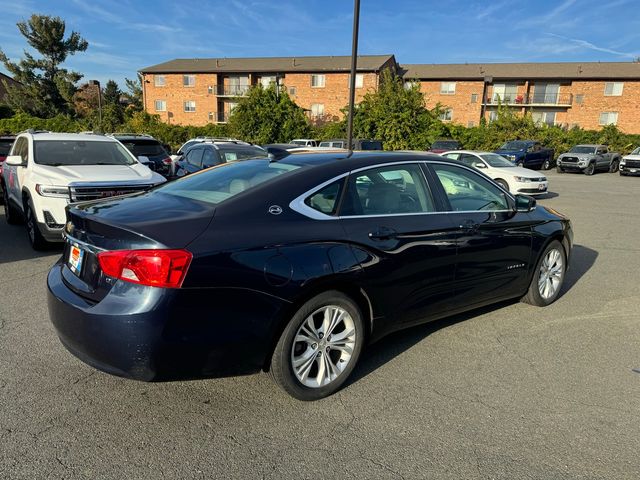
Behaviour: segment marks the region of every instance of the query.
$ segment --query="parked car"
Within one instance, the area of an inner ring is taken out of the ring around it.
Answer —
[[[117,133],[110,135],[122,143],[136,158],[145,157],[144,164],[152,170],[166,177],[171,176],[172,170],[172,159],[162,143],[149,135],[143,134]]]
[[[632,151],[629,155],[624,156],[621,160],[619,166],[619,172],[621,176],[632,175],[640,175],[640,146]]]
[[[533,140],[518,140],[507,142],[494,152],[501,155],[511,161],[517,166],[534,169],[541,169],[546,170],[551,169],[554,165],[555,154],[553,149],[544,148],[541,143]]]
[[[468,166],[478,169],[492,179],[505,190],[514,194],[539,195],[546,194],[548,189],[548,182],[546,177],[541,175],[535,171],[516,166],[511,162],[505,158],[495,153],[489,152],[479,152],[463,150],[441,153],[442,156],[459,161]]]
[[[198,143],[188,149],[182,159],[177,162],[175,176],[180,177],[208,168],[225,163],[238,160],[244,160],[250,158],[263,158],[268,156],[267,151],[260,147],[251,144],[231,142],[211,142],[207,141]]]
[[[65,208],[68,204],[146,190],[165,181],[164,177],[152,171],[144,165],[119,142],[113,138],[101,135],[48,133],[28,131],[18,135],[5,162],[2,178],[6,222],[13,224],[25,220],[29,240],[34,249],[43,249],[51,242],[63,242],[62,234],[66,219]]]
[[[383,150],[383,146],[381,141],[378,140],[360,139],[353,140],[352,149],[355,150]],[[347,149],[347,139],[333,139],[331,140],[321,141],[318,146],[326,148],[332,148]]]
[[[592,175],[598,171],[605,171],[613,173],[618,171],[621,160],[621,155],[616,152],[610,152],[607,145],[594,145],[586,144],[584,145],[576,145],[568,152],[561,154],[557,160],[557,170],[559,173],[570,172],[581,172],[587,175]]]
[[[428,151],[432,153],[440,154],[447,151],[458,150],[462,149],[460,142],[453,140],[449,139],[440,140],[434,141]]]
[[[2,178],[2,174],[3,164],[8,154],[15,139],[15,135],[2,135],[0,138],[0,179]],[[2,183],[0,180],[0,196],[2,195]],[[3,203],[2,196],[0,198],[0,203]]]
[[[309,139],[294,139],[288,143],[293,144],[298,146],[311,147],[317,147],[319,142],[317,140]]]
[[[49,315],[64,346],[83,361],[109,373],[147,381],[215,376],[269,370],[282,389],[300,400],[314,400],[332,394],[349,378],[364,346],[396,330],[514,297],[539,307],[552,303],[560,293],[571,252],[573,232],[568,218],[537,204],[534,198],[508,194],[475,169],[441,157],[399,153],[343,152],[293,155],[279,161],[259,159],[230,163],[162,186],[143,194],[69,206],[65,253],[48,273]]]
[[[190,147],[203,142],[239,142],[241,141],[233,138],[219,137],[205,137],[201,136],[190,139],[186,142],[178,149],[176,153],[170,156],[173,162],[174,168],[174,174],[175,172],[175,166],[182,158],[186,152]]]

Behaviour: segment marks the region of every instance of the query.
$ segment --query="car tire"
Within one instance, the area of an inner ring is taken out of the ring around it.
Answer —
[[[515,165],[522,168],[524,168],[524,162],[519,162]]]
[[[548,159],[547,160],[546,159],[542,165],[542,169],[545,170],[550,170],[551,168],[551,161],[552,160]]]
[[[501,179],[494,179],[495,183],[499,185],[501,187],[506,191],[508,192],[510,191],[508,183],[505,180]]]
[[[627,176],[627,174],[621,171],[619,171],[619,175],[622,176]]]
[[[609,171],[610,173],[614,173],[618,172],[619,168],[619,161],[617,160],[613,160],[610,166]]]
[[[566,254],[563,246],[559,241],[555,240],[548,244],[538,259],[528,291],[520,301],[536,306],[546,306],[554,302],[558,297],[562,288],[567,267]]]
[[[8,224],[13,225],[19,224],[21,219],[20,212],[13,206],[9,200],[8,196],[8,192],[5,186],[3,184],[3,198],[5,214],[5,219]]]
[[[355,367],[364,343],[365,330],[362,315],[358,306],[352,299],[338,291],[327,291],[312,298],[303,304],[292,317],[282,333],[271,358],[270,373],[276,384],[293,397],[303,401],[313,401],[329,396],[338,390],[347,379]],[[335,336],[340,336],[339,340],[335,340]]]
[[[592,162],[584,169],[584,174],[589,176],[594,175],[595,171],[595,164],[596,163]]]
[[[37,251],[46,250],[49,246],[49,242],[46,241],[40,232],[31,201],[27,199],[25,202],[25,224],[28,238],[33,249]]]

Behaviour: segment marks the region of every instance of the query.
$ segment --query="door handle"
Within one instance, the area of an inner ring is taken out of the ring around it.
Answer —
[[[378,229],[368,234],[369,238],[375,240],[387,240],[397,238],[398,232],[391,228],[387,227],[379,227]]]
[[[466,232],[473,232],[477,231],[479,227],[478,223],[472,220],[465,220],[460,224],[459,228],[462,230]]]

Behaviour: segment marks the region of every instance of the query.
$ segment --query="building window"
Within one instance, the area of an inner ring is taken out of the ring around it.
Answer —
[[[607,96],[621,96],[623,91],[623,87],[624,83],[622,82],[609,82],[605,83],[605,90],[604,95]]]
[[[183,86],[188,87],[194,87],[195,85],[195,75],[183,75]]]
[[[477,103],[478,99],[478,94],[476,93],[472,94],[471,95],[471,103]]]
[[[163,75],[154,75],[154,86],[159,87],[165,86],[165,76]]]
[[[475,127],[475,123],[474,121],[470,121],[467,123],[467,127],[470,128]]]
[[[452,119],[453,110],[449,108],[442,111],[439,116],[440,120],[445,121],[451,121]]]
[[[262,86],[265,89],[269,88],[272,85],[278,85],[278,80],[277,76],[262,76],[259,80],[259,82]]]
[[[584,100],[584,94],[578,94],[575,96],[575,100],[576,104],[582,104]]]
[[[184,104],[184,111],[187,112],[195,112],[196,110],[196,102],[194,101],[185,101]]]
[[[166,111],[166,100],[155,100],[155,111],[162,112]]]
[[[312,75],[311,76],[311,87],[318,88],[325,87],[325,75],[318,75],[314,74]]]
[[[618,112],[603,112],[600,114],[599,121],[599,125],[615,125],[617,124],[618,116]]]
[[[533,122],[539,125],[546,124],[551,126],[555,124],[556,112],[533,112],[532,115]]]
[[[493,110],[489,112],[489,121],[490,123],[497,120],[498,118],[498,112],[497,110]]]
[[[521,101],[519,102],[518,101],[517,84],[494,84],[492,98],[491,102],[494,103],[521,103]]]
[[[324,114],[324,104],[312,104],[311,107],[311,116],[314,117],[322,117]]]
[[[455,94],[456,87],[456,83],[454,82],[441,82],[440,93],[440,94],[447,95],[451,95]]]
[[[419,82],[415,80],[404,81],[404,87],[406,90],[410,90],[415,87],[418,88],[419,88]]]
[[[297,90],[295,86],[293,87],[289,87],[289,95],[291,96],[295,96],[297,94]]]
[[[363,74],[356,74],[355,81],[355,88],[363,88],[363,78],[364,78]],[[350,86],[351,76],[352,75],[348,75],[348,86]]]

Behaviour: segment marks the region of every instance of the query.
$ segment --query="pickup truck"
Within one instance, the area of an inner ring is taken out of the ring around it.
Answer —
[[[557,160],[557,169],[558,173],[571,172],[582,172],[587,175],[592,175],[597,171],[607,171],[613,173],[617,172],[619,168],[621,159],[620,153],[614,152],[610,152],[607,145],[602,145],[589,144],[585,145],[576,145],[568,152],[561,154]]]
[[[540,142],[529,140],[518,140],[507,142],[494,152],[511,161],[518,166],[526,168],[547,170],[552,168],[554,164],[554,150],[542,146]]]

